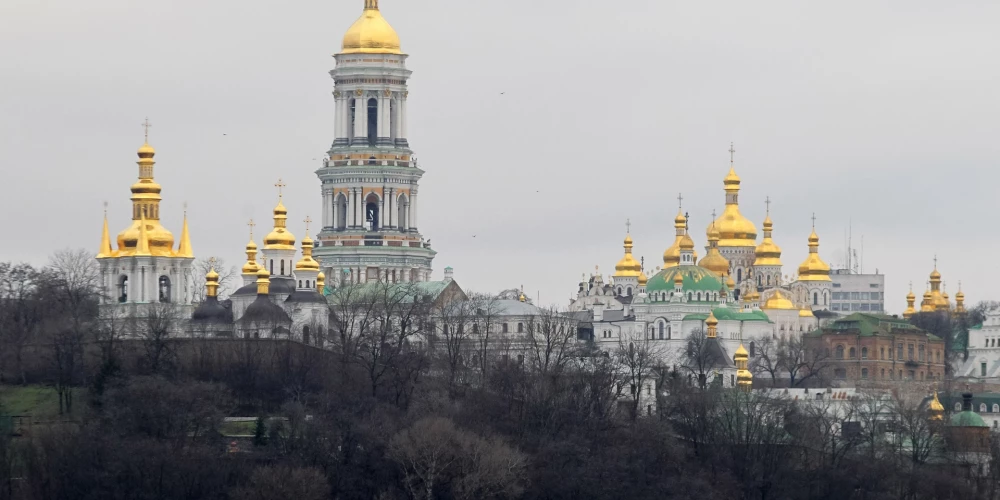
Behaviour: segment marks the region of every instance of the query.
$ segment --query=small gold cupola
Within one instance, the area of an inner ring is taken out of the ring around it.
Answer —
[[[214,267],[214,258],[211,259],[210,270],[206,275],[206,297],[217,297],[218,293],[220,275],[216,271]]]
[[[396,32],[381,14],[377,0],[364,0],[364,10],[361,16],[349,29],[343,38],[341,53],[346,54],[362,53],[367,54],[401,54],[401,47],[400,40]]]
[[[917,313],[915,307],[915,303],[916,297],[913,291],[912,283],[911,281],[909,292],[906,297],[907,307],[902,314],[904,319],[910,319],[913,315]]]
[[[813,228],[808,240],[809,254],[807,258],[798,268],[798,281],[832,281],[830,277],[830,266],[821,259],[818,253],[819,245],[819,238],[815,230],[815,214],[813,217]]]
[[[321,272],[317,275],[316,284],[316,288],[318,293],[323,294],[325,289],[325,273]]]
[[[304,221],[306,225],[306,235],[301,242],[303,257],[296,263],[295,267],[296,271],[311,271],[315,272],[320,270],[319,263],[313,258],[312,254],[314,246],[314,242],[309,235],[309,225],[312,221],[308,216]]]
[[[242,274],[245,276],[255,276],[260,267],[256,260],[257,256],[258,246],[254,241],[253,228],[256,225],[251,218],[248,223],[248,227],[250,228],[250,239],[246,246],[245,250],[247,258],[247,261],[242,268]]]
[[[773,228],[773,223],[770,217],[769,212],[770,201],[768,198],[767,205],[767,214],[763,224],[763,232],[764,236],[762,242],[756,249],[754,266],[781,266],[781,248],[775,244],[772,238]]]
[[[749,354],[741,342],[740,345],[734,355],[734,360],[737,370],[736,379],[737,377],[737,386],[741,391],[750,392],[752,388],[752,382],[753,376],[748,367]]]
[[[709,315],[705,322],[706,328],[706,338],[717,338],[717,329],[718,321],[716,317],[714,316],[714,312],[711,310]]]
[[[682,241],[686,234],[686,218],[681,208],[674,220],[675,234],[675,240],[671,246],[666,249],[663,255],[663,267],[664,269],[676,266],[680,264],[680,246]]]
[[[287,210],[283,204],[283,198],[282,189],[286,186],[280,178],[275,185],[279,191],[279,199],[277,204],[273,210],[273,221],[274,225],[272,230],[265,238],[264,250],[295,250],[295,237],[287,228]]]
[[[739,201],[738,197],[741,183],[740,177],[736,174],[734,164],[734,156],[735,150],[731,144],[730,150],[731,160],[731,168],[724,180],[724,188],[726,195],[726,205],[722,215],[713,221],[721,236],[719,247],[737,247],[756,246],[757,229],[753,223],[741,214],[739,207]],[[710,232],[712,224],[706,229],[706,233]]]
[[[720,235],[713,222],[708,234],[708,238],[709,246],[707,250],[706,255],[698,264],[701,267],[708,269],[721,276],[728,276],[730,267],[729,261],[720,253],[718,246]],[[715,218],[713,212],[713,219]]]
[[[967,312],[965,306],[965,295],[962,289],[961,281],[959,281],[959,289],[955,296],[956,301],[954,313],[961,314]]]
[[[258,295],[269,295],[270,274],[266,268],[266,266],[261,265],[257,273],[257,278],[256,282]]]

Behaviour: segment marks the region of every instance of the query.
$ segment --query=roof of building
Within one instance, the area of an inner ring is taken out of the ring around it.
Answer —
[[[980,415],[972,411],[962,411],[951,416],[950,425],[956,427],[989,427]]]
[[[684,265],[666,268],[660,271],[648,280],[646,291],[674,291],[674,277],[679,273],[683,278],[683,291],[689,291],[720,292],[724,287],[724,282],[718,275],[706,268],[693,265]]]
[[[735,363],[731,356],[729,356],[722,344],[714,337],[710,337],[706,339],[705,349],[706,359],[712,368],[722,369],[735,368]]]
[[[240,320],[243,324],[257,323],[276,324],[287,324],[293,321],[282,307],[270,300],[269,295],[258,295],[256,300],[248,306]]]
[[[298,290],[291,294],[286,300],[286,302],[293,303],[312,303],[327,304],[326,298],[321,294],[314,290]]]
[[[192,320],[202,322],[214,322],[231,323],[233,318],[231,307],[231,302],[220,303],[217,297],[213,296],[208,296],[205,301],[196,308],[192,314]]]
[[[720,307],[712,310],[712,314],[720,321],[761,321],[770,322],[769,318],[763,311],[757,310],[747,312],[726,307]],[[696,320],[703,321],[708,318],[708,314],[698,313],[700,314],[688,314],[682,320]]]
[[[390,285],[389,290],[404,292],[411,301],[416,293],[431,301],[435,301],[452,285],[461,296],[465,298],[465,293],[453,279],[438,281],[414,282],[397,283]],[[336,288],[326,287],[324,293],[328,302],[335,303],[338,296],[342,293],[349,291],[357,296],[384,291],[384,284],[375,282]]]
[[[883,315],[868,313],[854,313],[843,318],[836,320],[826,327],[811,333],[808,335],[817,335],[826,333],[847,334],[856,334],[865,337],[869,336],[890,335],[902,333],[925,335],[932,341],[940,341],[940,338],[921,329],[911,324],[907,320],[894,316]]]
[[[295,293],[296,289],[296,283],[294,279],[286,277],[273,276],[269,278],[269,294],[276,295],[289,295]],[[256,296],[258,292],[258,287],[256,283],[251,283],[240,288],[231,296]]]

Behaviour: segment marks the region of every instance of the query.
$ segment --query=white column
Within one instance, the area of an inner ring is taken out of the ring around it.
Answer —
[[[409,226],[412,228],[419,228],[418,221],[417,192],[413,191],[411,192],[410,211],[410,221]]]
[[[343,125],[344,123],[342,118],[343,108],[343,100],[338,92],[335,92],[335,115],[334,119],[335,125],[335,139],[343,137]]]
[[[365,192],[363,188],[359,188],[357,191],[357,207],[358,213],[357,224],[362,227],[366,227],[367,222],[366,219],[366,209]]]
[[[388,217],[387,216],[388,223],[388,227],[395,227],[396,225],[395,221],[396,217],[394,188],[388,188],[388,197],[386,205],[387,205]]]
[[[404,92],[401,100],[400,101],[400,111],[399,115],[400,129],[399,138],[407,138],[407,116],[406,112],[407,106],[408,92]]]
[[[322,201],[321,224],[322,227],[328,227],[329,209],[329,194],[324,190],[322,193]]]
[[[354,138],[367,138],[367,100],[365,96],[359,97],[355,96],[355,123]]]
[[[384,92],[379,102],[380,104],[379,137],[391,137],[391,107],[390,105],[391,97],[386,97]]]
[[[386,208],[387,204],[386,197],[386,189],[383,188],[381,197],[379,201],[379,207],[380,221],[379,219],[380,228],[386,226]]]
[[[351,135],[350,104],[350,96],[345,92],[342,96],[341,112],[338,118],[340,120],[341,132],[344,138],[349,138]]]
[[[335,196],[335,192],[331,191],[329,196],[330,204],[328,212],[330,219],[329,223],[326,225],[329,227],[336,227],[338,222],[338,214],[337,212],[338,208]]]
[[[392,121],[392,133],[394,138],[401,138],[401,129],[400,125],[402,116],[401,108],[402,96],[401,94],[397,94],[397,98],[395,101],[396,104],[395,109],[395,117],[390,114],[390,118]]]

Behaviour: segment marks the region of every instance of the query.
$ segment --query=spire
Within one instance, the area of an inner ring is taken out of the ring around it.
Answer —
[[[915,302],[916,298],[913,292],[912,282],[910,282],[910,287],[909,292],[906,297],[907,307],[903,314],[903,319],[908,319],[913,316],[917,312],[915,308]]]
[[[259,270],[259,266],[256,261],[258,247],[254,241],[253,228],[256,224],[251,218],[248,223],[250,238],[245,249],[247,260],[242,269],[242,274],[250,279],[257,274],[255,273]]]
[[[177,257],[194,258],[190,240],[187,215],[187,208],[185,203],[183,222],[183,226],[180,241],[177,252]]]
[[[104,204],[104,217],[102,238],[99,251],[96,258],[105,258],[112,257],[114,254],[111,244],[108,225],[107,212],[107,201]]]
[[[141,213],[140,218],[140,224],[139,228],[140,230],[136,246],[135,256],[151,256],[146,225],[146,221],[144,213]]]
[[[958,314],[965,313],[966,309],[964,303],[965,299],[965,295],[962,289],[961,281],[959,281],[959,289],[955,296],[956,304],[955,309],[955,313]]]
[[[524,302],[527,300],[523,290],[523,285],[521,285],[521,289],[519,297],[519,301],[523,303]]]

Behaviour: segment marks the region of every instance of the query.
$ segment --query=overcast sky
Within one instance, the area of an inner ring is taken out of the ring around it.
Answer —
[[[927,0],[871,2],[594,0],[468,2],[437,0],[381,0],[382,12],[399,33],[410,70],[409,139],[422,166],[420,228],[436,249],[435,279],[450,265],[465,290],[487,291],[522,285],[545,304],[565,305],[584,271],[610,274],[621,253],[626,219],[631,218],[637,254],[652,268],[672,241],[677,192],[683,192],[696,243],[701,248],[712,209],[722,210],[730,140],[735,143],[737,172],[742,176],[741,211],[760,227],[768,197],[787,275],[806,257],[811,212],[816,212],[822,257],[835,266],[843,261],[845,232],[852,220],[855,247],[864,236],[864,270],[886,273],[888,311],[901,312],[909,280],[922,292],[936,253],[951,295],[961,279],[969,302],[998,298],[988,290],[1000,280],[994,253],[1000,240],[996,227],[1000,68],[1000,3],[993,1],[944,2]],[[332,67],[344,33],[361,12],[364,0],[269,2],[242,0],[139,2],[132,0],[5,0],[0,3],[0,159],[3,165],[0,210],[9,227],[0,258],[41,263],[53,249],[69,246],[98,250],[103,201],[109,201],[112,235],[129,224],[129,186],[137,175],[135,151],[142,141],[141,121],[148,115],[163,195],[163,223],[179,238],[183,202],[188,202],[194,252],[241,265],[249,217],[268,227],[277,177],[285,179],[291,230],[301,239],[305,215],[320,219],[321,197],[315,171],[333,139]]]

